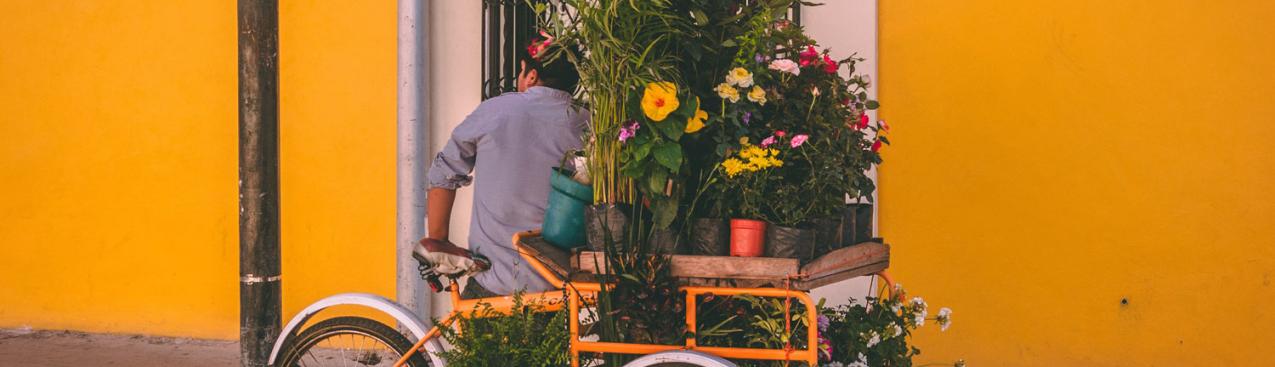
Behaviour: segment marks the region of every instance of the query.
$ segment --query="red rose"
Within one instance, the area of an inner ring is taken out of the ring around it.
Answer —
[[[878,140],[877,141],[876,140],[870,149],[874,152],[878,152],[882,146],[882,141]]]
[[[818,58],[818,53],[816,49],[812,46],[808,46],[806,50],[801,52],[799,55],[799,62],[800,66],[805,67],[810,65],[814,63]]]
[[[836,73],[839,67],[839,64],[828,56],[829,55],[824,55],[824,60],[825,64],[824,69],[826,73],[832,74]]]

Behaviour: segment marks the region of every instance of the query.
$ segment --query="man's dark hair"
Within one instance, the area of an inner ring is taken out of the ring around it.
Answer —
[[[537,57],[532,57],[527,48],[520,48],[518,55],[519,60],[525,62],[528,69],[537,71],[538,78],[544,86],[572,93],[577,89],[580,77],[575,65],[570,61],[565,53],[560,53],[553,60],[546,62],[541,62],[549,59],[552,52],[557,51],[552,49],[560,46],[554,45],[549,49],[538,52]],[[574,52],[573,49],[566,52]],[[577,58],[580,53],[576,52]],[[531,42],[538,42],[537,39]]]

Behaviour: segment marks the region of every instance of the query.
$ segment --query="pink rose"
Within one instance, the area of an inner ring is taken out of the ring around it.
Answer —
[[[791,148],[797,148],[804,144],[809,138],[809,136],[805,134],[799,134],[794,136],[791,142]]]
[[[795,76],[800,74],[800,68],[796,63],[791,60],[787,59],[777,59],[772,61],[769,65],[769,69],[789,73]]]
[[[770,136],[763,140],[760,144],[760,146],[764,148],[774,144],[776,140],[774,136]]]

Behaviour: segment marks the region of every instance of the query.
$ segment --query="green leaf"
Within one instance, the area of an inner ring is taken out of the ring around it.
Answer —
[[[664,229],[669,227],[677,215],[678,202],[676,198],[668,197],[654,199],[652,202],[653,220],[655,229]]]
[[[652,126],[664,136],[673,141],[679,140],[683,134],[687,123],[686,118],[671,114],[668,118],[660,122],[648,124],[648,125]]]
[[[874,100],[868,100],[865,105],[867,109],[872,110],[879,108],[879,102]]]
[[[639,161],[644,159],[648,156],[651,151],[652,144],[635,144],[631,151],[633,156],[633,160],[637,160]]]
[[[671,142],[665,142],[654,148],[654,155],[657,162],[672,172],[677,172],[681,165],[683,158],[683,154],[681,146],[679,144]]]
[[[695,24],[702,27],[708,24],[709,20],[707,16],[705,15],[703,11],[698,9],[690,11],[695,20]]]
[[[667,184],[668,176],[668,171],[662,168],[656,168],[651,170],[647,178],[647,189],[649,193],[660,194],[662,195]]]
[[[730,39],[726,40],[727,41],[722,42],[722,46],[725,47],[733,47],[737,46],[737,44],[734,40]]]

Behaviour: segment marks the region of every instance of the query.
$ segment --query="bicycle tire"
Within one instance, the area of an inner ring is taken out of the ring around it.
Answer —
[[[399,358],[410,350],[413,345],[405,336],[393,328],[377,321],[361,317],[348,316],[329,319],[318,323],[304,330],[286,344],[280,354],[280,360],[274,365],[280,367],[284,366],[289,367],[309,365],[302,362],[302,358],[308,355],[311,348],[331,336],[345,334],[351,334],[365,336],[385,345],[398,356],[391,356],[394,360],[384,359],[389,363],[376,363],[371,365],[391,365]],[[418,353],[407,361],[406,366],[415,367],[428,367],[432,365],[424,359],[423,353]]]

